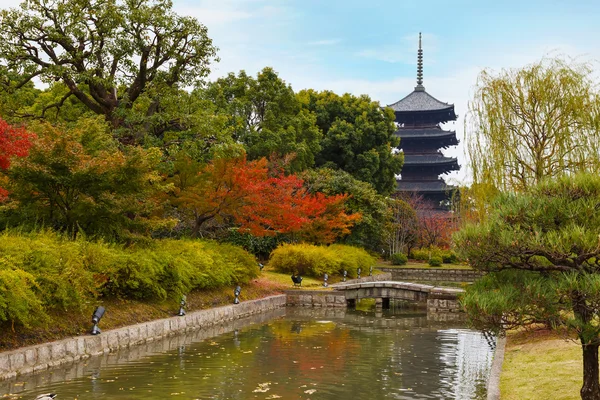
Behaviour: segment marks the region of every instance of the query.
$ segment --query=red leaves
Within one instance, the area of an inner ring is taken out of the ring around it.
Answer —
[[[14,156],[23,157],[28,155],[28,151],[31,145],[31,140],[35,135],[28,132],[23,128],[16,128],[8,124],[7,122],[0,118],[0,169],[7,169],[10,165],[10,159]],[[8,193],[6,190],[0,187],[0,200],[4,199]]]
[[[178,203],[185,208],[193,208],[195,216],[203,216],[202,223],[210,218],[224,221],[231,220],[243,230],[257,236],[263,236],[279,234],[297,234],[318,243],[331,243],[339,236],[350,232],[349,228],[360,218],[360,214],[347,215],[343,210],[347,195],[327,196],[321,193],[310,194],[303,184],[303,180],[295,175],[285,175],[280,171],[269,171],[266,159],[248,162],[244,156],[238,158],[216,159],[197,174],[197,183],[181,191]]]

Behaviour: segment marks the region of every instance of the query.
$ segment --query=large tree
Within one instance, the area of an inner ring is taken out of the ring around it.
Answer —
[[[249,159],[254,160],[264,157],[272,158],[293,158],[287,164],[287,170],[293,172],[301,171],[314,165],[316,155],[319,151],[322,135],[316,124],[316,118],[310,111],[303,109],[291,87],[282,80],[272,68],[264,68],[255,78],[241,71],[237,76],[233,73],[210,84],[202,93],[205,98],[213,102],[217,108],[217,113],[226,116],[234,139],[244,145]]]
[[[149,119],[160,113],[163,106],[161,99],[186,86],[198,84],[209,72],[208,65],[215,57],[216,50],[208,36],[206,27],[195,19],[174,14],[170,0],[100,0],[88,1],[66,0],[25,0],[19,9],[0,10],[0,30],[3,36],[0,46],[0,82],[4,90],[10,93],[25,88],[34,78],[49,83],[60,81],[67,87],[63,95],[44,109],[61,107],[67,99],[73,96],[94,113],[103,115],[113,128],[127,128],[127,139],[139,140],[148,128],[146,119],[141,123],[129,115],[133,112],[137,116],[142,115]],[[179,120],[164,120],[162,124],[178,126]]]
[[[465,133],[473,181],[480,189],[501,190],[525,190],[539,182],[542,178],[558,176],[566,171],[600,171],[600,94],[591,76],[592,72],[590,65],[557,58],[543,60],[520,69],[503,70],[497,74],[486,70],[481,73],[476,86],[474,99],[470,103]]]
[[[454,236],[455,243],[460,253],[474,268],[490,272],[486,276],[468,288],[462,300],[470,318],[477,327],[499,332],[516,327],[542,323],[579,340],[583,354],[583,385],[580,397],[585,400],[600,399],[598,352],[600,341],[600,240],[598,234],[600,223],[600,178],[596,175],[580,174],[575,176],[564,176],[556,180],[547,180],[532,187],[528,193],[500,194],[493,204],[493,210],[484,223],[467,226]]]
[[[319,92],[305,90],[298,93],[298,97],[305,108],[316,114],[317,124],[323,133],[322,148],[316,159],[317,166],[344,170],[356,178],[369,183],[381,194],[386,195],[391,194],[396,188],[396,174],[399,174],[403,163],[403,153],[393,153],[392,150],[399,145],[399,138],[395,137],[394,112],[390,109],[382,109],[379,104],[365,95],[359,97],[348,94],[341,96],[329,91]]]
[[[8,169],[11,163],[11,157],[23,157],[28,155],[28,151],[31,145],[31,141],[34,137],[34,135],[28,132],[23,128],[19,128],[11,126],[0,117],[0,173],[4,170]],[[0,201],[4,200],[8,194],[7,190],[0,186]],[[0,182],[3,180],[0,174]]]

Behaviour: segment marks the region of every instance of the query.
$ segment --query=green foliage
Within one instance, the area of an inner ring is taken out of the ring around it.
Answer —
[[[38,137],[31,148],[29,157],[20,159],[11,166],[7,173],[11,183],[11,197],[14,201],[3,215],[6,224],[17,226],[26,225],[30,227],[41,224],[75,235],[79,232],[107,237],[123,238],[140,233],[147,234],[156,228],[169,225],[171,221],[160,218],[156,213],[158,206],[151,197],[163,189],[156,167],[161,157],[161,151],[155,148],[146,150],[131,146],[120,151],[117,142],[108,134],[105,124],[96,118],[79,121],[81,126],[63,131],[45,124],[34,127]]]
[[[143,0],[135,2],[121,0],[112,2],[81,2],[74,0],[61,0],[49,3],[41,0],[23,2],[23,7],[0,11],[0,29],[5,38],[0,43],[0,80],[9,96],[24,89],[30,94],[29,82],[36,78],[45,83],[60,82],[64,93],[54,95],[50,101],[40,101],[35,116],[45,117],[45,111],[60,109],[71,99],[76,99],[90,112],[101,115],[123,134],[126,142],[139,141],[148,133],[162,134],[167,129],[184,130],[186,121],[164,109],[174,109],[167,99],[172,99],[180,88],[197,85],[209,74],[208,64],[215,59],[216,49],[207,35],[207,28],[194,18],[174,14],[171,0]]]
[[[223,241],[243,248],[260,259],[267,259],[273,250],[289,239],[283,235],[269,236],[258,237],[248,233],[240,232],[236,227],[228,230],[227,236],[221,240]]]
[[[341,245],[333,245],[328,247],[303,244],[284,244],[275,249],[271,255],[269,265],[280,272],[295,273],[305,276],[321,277],[325,273],[330,275],[337,274],[341,274],[343,270],[347,270],[349,276],[357,276],[357,270],[359,267],[365,270],[375,263],[375,259],[362,249],[351,246]]]
[[[173,299],[193,290],[206,289],[245,283],[258,275],[258,268],[255,258],[237,246],[208,241],[188,240],[148,240],[146,246],[133,246],[129,248],[100,241],[94,242],[82,239],[71,240],[50,231],[23,233],[7,230],[0,237],[0,318],[0,322],[8,320],[28,326],[43,322],[44,311],[56,309],[67,310],[77,309],[98,296],[117,296],[124,298],[155,300]]]
[[[305,171],[302,175],[306,186],[312,193],[319,192],[329,195],[349,194],[349,198],[345,203],[345,210],[351,214],[360,213],[362,217],[354,226],[350,235],[344,238],[343,242],[347,244],[366,248],[378,253],[382,250],[386,223],[389,217],[389,212],[385,197],[378,194],[369,183],[358,180],[345,171],[326,168]]]
[[[365,95],[358,97],[348,94],[340,96],[328,91],[318,92],[311,90],[303,90],[297,95],[304,108],[316,114],[316,123],[323,133],[322,149],[316,158],[316,166],[344,170],[359,180],[370,183],[381,195],[389,195],[396,189],[396,174],[400,173],[403,162],[403,153],[394,154],[391,150],[399,145],[399,139],[393,135],[396,130],[394,122],[395,117],[392,109],[385,109]]]
[[[593,399],[600,397],[597,368],[600,339],[600,250],[598,232],[600,224],[600,176],[593,174],[564,175],[560,179],[543,181],[524,193],[501,194],[492,205],[492,211],[485,221],[476,225],[468,225],[455,235],[455,243],[461,255],[467,259],[474,268],[490,272],[481,282],[468,288],[462,301],[474,325],[484,329],[500,331],[533,323],[543,323],[571,337],[576,334],[582,346],[584,365],[582,398]]]
[[[433,257],[437,257],[441,259],[445,263],[458,263],[459,259],[458,255],[454,251],[447,249],[442,249],[438,247],[432,246],[434,247],[416,249],[412,250],[411,253],[413,259],[421,261],[429,261]]]
[[[441,266],[443,261],[441,257],[437,256],[433,256],[429,259],[428,263],[430,266],[435,267]]]
[[[403,253],[394,253],[396,254],[392,254],[390,258],[392,265],[405,265],[408,261],[408,257]]]
[[[301,171],[314,165],[316,155],[319,151],[322,135],[316,124],[316,116],[302,108],[291,87],[278,77],[277,73],[272,68],[265,68],[258,74],[256,79],[241,71],[237,76],[233,73],[210,84],[201,95],[210,100],[216,105],[218,115],[225,115],[228,120],[228,127],[233,131],[233,139],[245,146],[250,160],[271,157],[282,161],[284,167],[290,172]]]
[[[594,80],[594,72],[590,64],[558,57],[551,59],[546,58],[519,69],[502,70],[497,74],[484,70],[479,76],[473,101],[469,103],[469,112],[465,132],[465,141],[468,145],[473,184],[474,205],[478,208],[479,217],[485,217],[485,211],[493,194],[498,191],[524,191],[548,177],[558,177],[566,171],[572,173],[580,171],[596,172],[600,171],[600,127],[598,123],[600,114],[600,98],[597,84]]]

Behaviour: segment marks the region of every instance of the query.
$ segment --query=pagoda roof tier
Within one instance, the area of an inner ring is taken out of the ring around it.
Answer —
[[[456,186],[448,185],[445,181],[441,180],[427,181],[408,181],[399,179],[397,182],[397,190],[400,191],[425,192],[432,193],[436,192],[441,193],[447,193],[456,190]]]
[[[397,113],[412,113],[417,112],[440,111],[450,111],[454,112],[454,105],[442,102],[427,93],[422,85],[418,85],[413,92],[397,102],[387,106],[391,108]]]
[[[441,147],[445,147],[457,145],[459,142],[456,136],[456,131],[445,131],[438,127],[436,128],[401,128],[395,132],[395,135],[401,138],[401,145],[399,146],[403,148],[402,143],[413,142],[431,142],[436,141],[441,143]]]
[[[457,158],[447,157],[440,155],[424,155],[408,154],[404,153],[404,166],[417,166],[438,165],[455,164],[458,168],[458,163]]]

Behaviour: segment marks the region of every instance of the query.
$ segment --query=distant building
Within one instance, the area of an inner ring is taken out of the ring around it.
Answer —
[[[401,138],[400,148],[404,153],[405,160],[400,179],[397,180],[397,193],[402,194],[410,194],[421,196],[425,202],[430,202],[432,208],[440,210],[447,209],[447,203],[457,188],[448,184],[439,176],[460,169],[456,158],[445,157],[440,150],[459,144],[454,131],[444,131],[439,124],[457,119],[454,109],[454,105],[442,102],[427,93],[423,84],[423,53],[421,45],[421,34],[419,34],[418,65],[417,72],[417,85],[412,93],[395,103],[388,106],[394,110],[398,127],[396,134]]]

